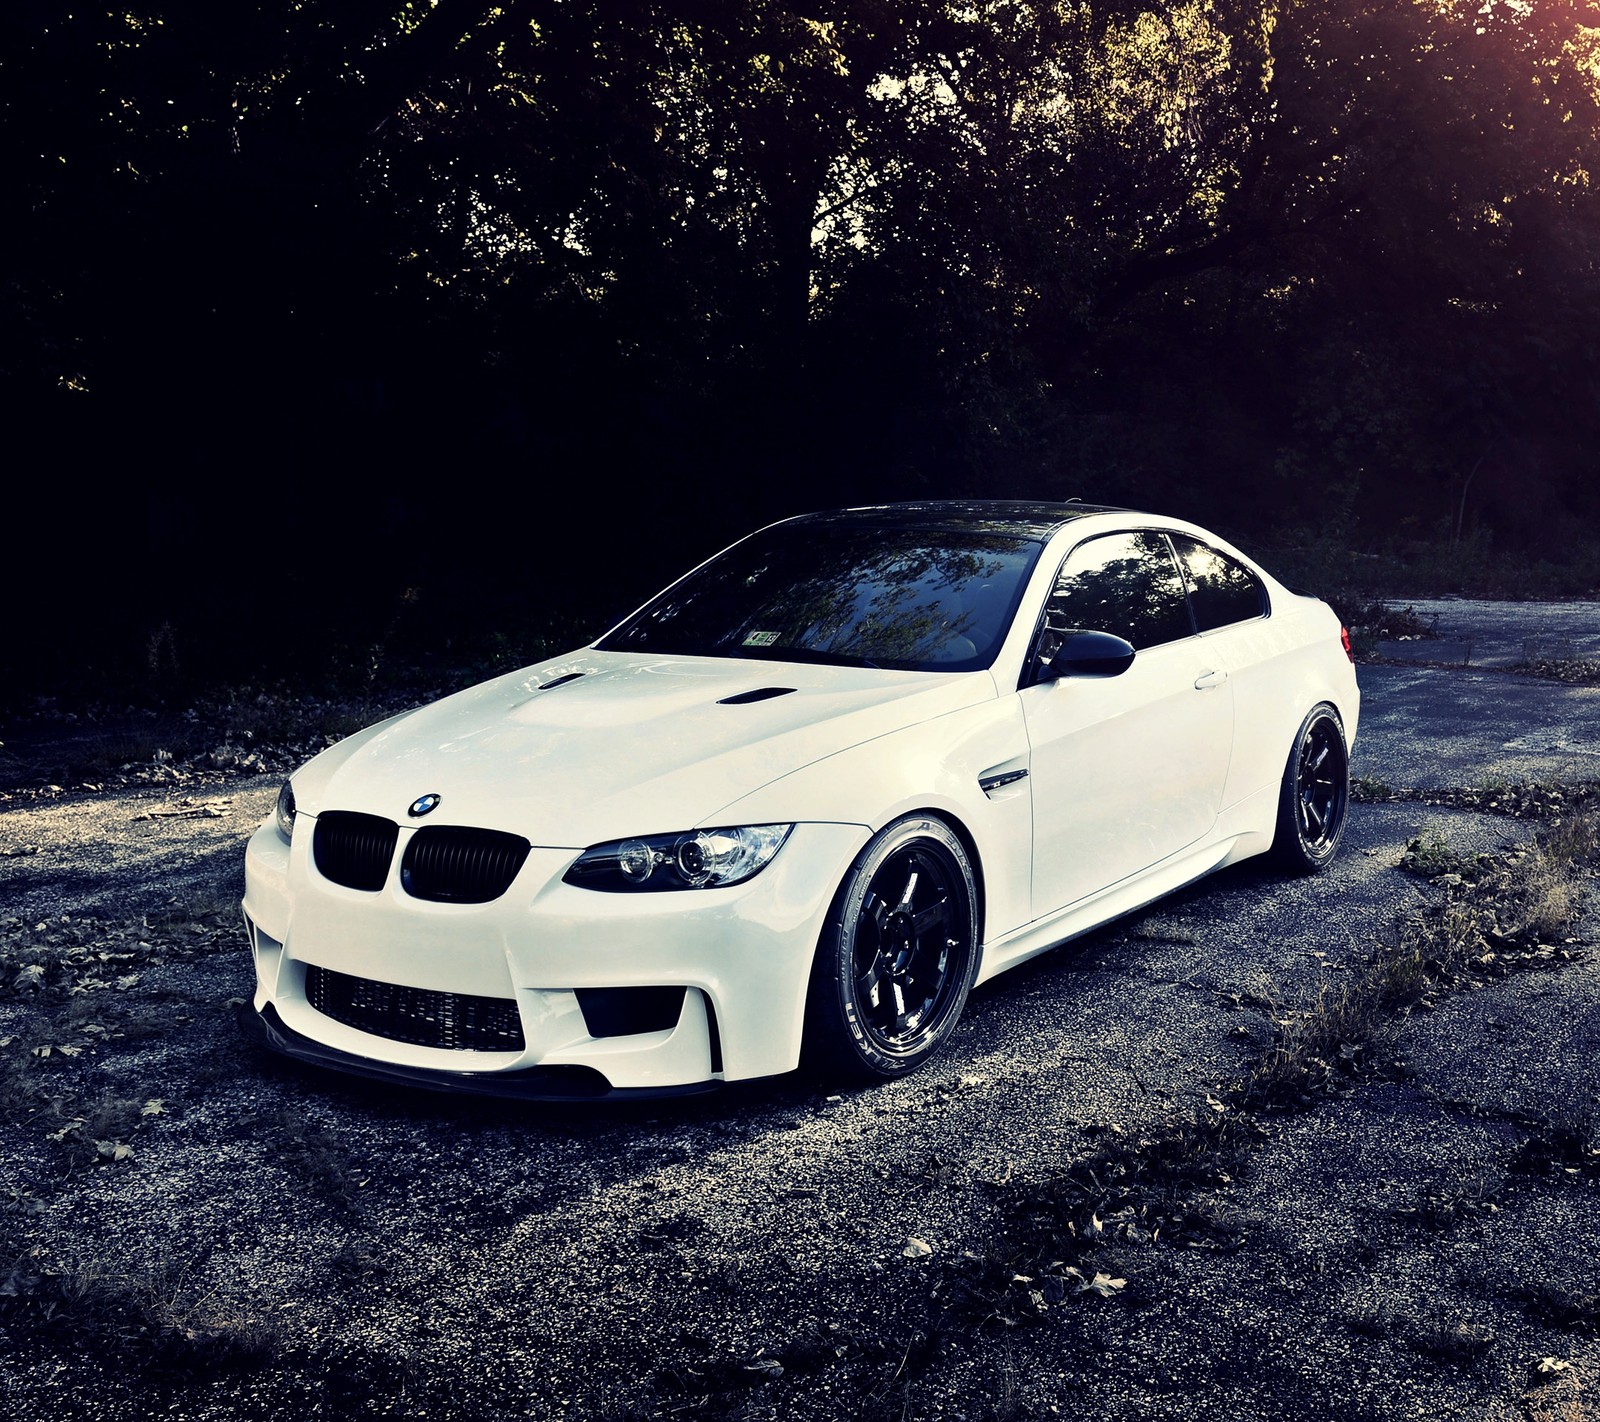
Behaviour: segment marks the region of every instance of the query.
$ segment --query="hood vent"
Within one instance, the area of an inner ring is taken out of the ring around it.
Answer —
[[[562,675],[535,688],[540,691],[548,690],[581,678],[586,674],[582,672],[575,672]]]
[[[793,693],[796,688],[782,687],[767,687],[735,694],[719,700],[716,704],[727,705],[743,705],[774,698]]]

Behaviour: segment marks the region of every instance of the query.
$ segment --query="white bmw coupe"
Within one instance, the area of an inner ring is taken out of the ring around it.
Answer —
[[[693,570],[587,648],[498,678],[368,728],[320,754],[294,775],[247,849],[244,908],[258,982],[248,1026],[268,1046],[306,1062],[420,1086],[542,1098],[668,1094],[815,1065],[861,1078],[898,1077],[928,1060],[951,1035],[974,984],[1228,864],[1269,850],[1288,872],[1316,871],[1333,857],[1344,825],[1359,695],[1347,636],[1328,605],[1285,588],[1228,543],[1182,520],[1087,505],[976,501],[857,508],[790,519],[756,532]]]

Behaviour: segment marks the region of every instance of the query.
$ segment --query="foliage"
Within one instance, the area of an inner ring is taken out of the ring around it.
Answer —
[[[418,593],[397,636],[436,644],[520,629],[581,608],[598,630],[687,563],[767,518],[836,502],[936,494],[1075,495],[1187,513],[1250,540],[1433,551],[1433,576],[1451,575],[1464,542],[1513,567],[1594,565],[1597,255],[1600,33],[1568,5],[1446,0],[1272,0],[1237,8],[1190,0],[1013,3],[597,4],[271,0],[249,8],[160,0],[129,10],[25,2],[2,19],[0,168],[18,211],[0,337],[0,398],[49,521],[94,555],[139,544],[63,587],[54,539],[24,548],[24,587],[45,588],[20,651],[83,672],[216,666],[234,676],[389,641],[396,599]],[[616,545],[625,571],[597,586],[596,551]],[[586,518],[567,515],[550,491],[573,491]]]

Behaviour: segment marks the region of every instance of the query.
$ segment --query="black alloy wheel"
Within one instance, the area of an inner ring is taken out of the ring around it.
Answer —
[[[878,834],[857,859],[840,890],[819,947],[808,1000],[807,1052],[812,1061],[858,1076],[883,1078],[906,1074],[933,1054],[953,1027],[965,1002],[977,969],[976,887],[969,856],[957,835],[939,818],[920,814],[893,823]]]
[[[1302,724],[1285,767],[1272,852],[1281,864],[1293,873],[1310,873],[1325,866],[1333,858],[1344,830],[1349,794],[1348,752],[1342,726],[1335,709],[1325,703],[1314,708]]]

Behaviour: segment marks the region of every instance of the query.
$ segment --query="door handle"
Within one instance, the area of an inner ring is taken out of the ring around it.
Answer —
[[[1217,670],[1210,670],[1203,673],[1197,677],[1193,684],[1196,690],[1207,690],[1221,685],[1227,678],[1227,671]]]

